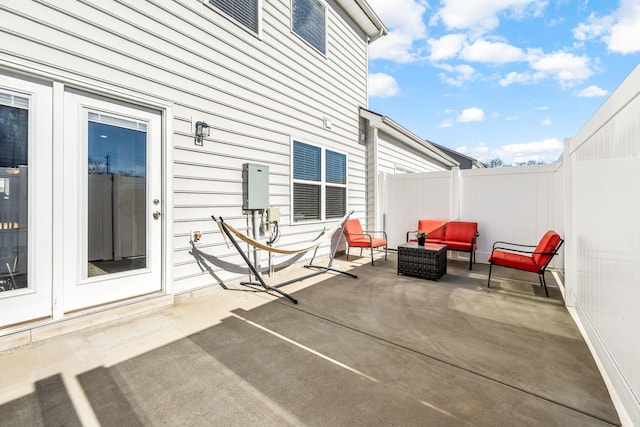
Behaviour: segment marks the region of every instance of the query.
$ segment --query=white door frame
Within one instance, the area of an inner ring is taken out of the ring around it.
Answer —
[[[64,181],[62,219],[64,232],[62,237],[64,257],[62,271],[64,287],[62,298],[63,305],[55,311],[61,313],[116,301],[163,290],[163,258],[164,251],[163,227],[166,204],[162,202],[164,182],[162,173],[163,167],[162,155],[163,145],[163,115],[161,110],[155,110],[74,90],[66,90],[64,94],[64,153],[62,176]],[[87,115],[89,111],[99,112],[109,116],[130,118],[148,123],[148,137],[147,152],[148,157],[147,182],[151,185],[146,195],[147,235],[147,268],[125,273],[119,273],[87,278],[86,271],[87,260],[86,249],[86,170],[87,164],[86,131]],[[156,221],[151,215],[156,210],[162,214]],[[153,205],[154,199],[160,200],[160,205]]]
[[[0,326],[14,324],[30,320],[52,316],[52,262],[51,257],[52,247],[52,134],[53,122],[51,113],[52,105],[52,88],[50,83],[42,82],[32,79],[0,73],[0,91],[26,97],[29,101],[28,130],[29,134],[28,149],[28,241],[28,288],[0,293]]]

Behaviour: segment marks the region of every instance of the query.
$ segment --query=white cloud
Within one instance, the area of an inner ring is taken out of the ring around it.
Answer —
[[[455,148],[455,151],[481,161],[485,160],[490,160],[490,150],[488,146],[484,143],[480,143],[474,147],[470,147],[465,145]]]
[[[388,28],[389,34],[373,43],[369,48],[369,55],[371,59],[386,59],[403,63],[412,62],[421,57],[421,47],[416,43],[427,38],[427,28],[423,20],[423,15],[426,9],[426,4],[420,0],[396,0],[392,2],[384,0],[369,0],[369,3]]]
[[[383,73],[374,73],[368,75],[369,91],[369,96],[374,97],[378,97],[382,98],[396,96],[399,92],[399,88],[396,80],[391,76],[387,74]]]
[[[440,20],[449,28],[469,30],[469,31],[478,35],[494,29],[499,25],[499,20],[498,15],[505,14],[514,18],[519,19],[529,16],[538,16],[546,6],[548,2],[547,0],[476,0],[472,1],[466,0],[442,0],[443,7],[438,12],[435,16],[435,20]]]
[[[476,70],[472,67],[465,64],[454,66],[447,64],[435,64],[435,66],[441,68],[450,73],[454,75],[452,76],[442,73],[439,77],[446,83],[450,85],[458,87],[462,86],[466,82],[475,80],[477,74]]]
[[[625,54],[640,52],[640,1],[636,0],[621,0],[619,8],[610,15],[599,17],[593,14],[590,15],[586,22],[578,24],[573,30],[574,38],[581,44],[588,40],[599,39],[606,43],[610,51]]]
[[[418,59],[420,55],[420,51],[414,48],[415,39],[412,35],[404,33],[400,31],[390,31],[388,35],[378,40],[369,46],[369,59],[381,59],[388,60],[399,63],[409,63]]]
[[[539,72],[535,73],[527,72],[509,72],[507,76],[499,81],[499,84],[504,87],[508,86],[515,83],[522,84],[534,84],[546,77],[544,73]]]
[[[531,64],[532,68],[558,80],[563,87],[570,87],[579,82],[583,81],[593,75],[593,71],[590,67],[590,58],[586,56],[578,56],[566,52],[558,51],[544,56],[536,60]]]
[[[452,126],[453,124],[453,120],[451,119],[447,119],[436,125],[440,128],[447,128]]]
[[[591,13],[586,22],[580,23],[572,30],[574,38],[580,42],[582,42],[604,36],[608,33],[613,22],[613,18],[611,16],[600,18]]]
[[[503,42],[492,42],[481,39],[466,47],[460,52],[460,58],[468,61],[477,62],[484,62],[498,64],[522,61],[526,59],[526,55],[521,49]]]
[[[475,107],[471,107],[464,110],[462,112],[457,118],[456,121],[461,122],[479,122],[485,120],[485,114],[483,110],[479,108]]]
[[[545,54],[536,51],[529,52],[530,58],[530,66],[535,71],[515,72],[511,72],[505,77],[499,81],[499,84],[504,87],[514,83],[523,84],[534,84],[544,79],[551,78],[558,80],[563,88],[572,87],[581,82],[591,77],[594,73],[590,66],[591,59],[586,56],[579,56],[569,53],[561,51]]]
[[[580,97],[600,97],[605,96],[609,93],[607,91],[597,86],[593,85],[591,85],[578,93],[579,98]]]
[[[481,142],[474,146],[460,146],[454,150],[483,162],[488,162],[493,159],[498,158],[506,165],[515,165],[519,163],[526,163],[530,161],[550,163],[555,162],[562,153],[563,149],[563,142],[555,138],[549,138],[543,140],[526,143],[505,145],[497,148],[489,148],[486,144]]]
[[[616,13],[616,23],[612,26],[609,38],[607,40],[609,49],[614,52],[625,54],[639,52],[640,50],[640,1],[636,0],[621,0],[620,7]]]
[[[430,47],[430,59],[434,61],[439,61],[454,58],[459,53],[467,39],[466,34],[449,34],[437,39],[429,39],[428,43]]]
[[[546,118],[542,120],[541,123],[542,126],[550,126],[552,124],[552,120],[550,118]]]
[[[563,149],[563,142],[555,138],[549,138],[541,141],[537,141],[526,143],[504,145],[496,151],[496,157],[501,158],[506,164],[514,164],[523,162],[527,162],[531,160],[549,162],[555,161],[560,155]]]

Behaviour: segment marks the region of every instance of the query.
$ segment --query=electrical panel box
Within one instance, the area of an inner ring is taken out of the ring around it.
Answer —
[[[263,210],[269,208],[269,166],[245,163],[242,170],[243,184],[243,210]]]

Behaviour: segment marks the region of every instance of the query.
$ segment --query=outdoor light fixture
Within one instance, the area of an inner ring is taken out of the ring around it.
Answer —
[[[208,124],[206,122],[202,121],[198,121],[195,125],[195,131],[196,145],[198,145],[202,146],[203,144],[203,140],[204,138],[209,136],[210,134],[210,128]]]

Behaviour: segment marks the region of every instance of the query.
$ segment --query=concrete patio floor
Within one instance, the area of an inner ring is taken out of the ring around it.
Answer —
[[[335,259],[334,266],[359,275],[357,279],[331,272],[280,288],[296,297],[300,304],[233,282],[225,290],[218,287],[176,297],[176,304],[0,352],[0,426],[80,425],[125,426],[285,426],[455,426],[464,425],[487,426],[585,426],[620,425],[620,420],[595,363],[564,304],[558,287],[550,287],[551,297],[546,299],[535,274],[497,268],[492,288],[486,288],[488,265],[476,264],[471,272],[465,262],[448,261],[448,273],[438,282],[397,275],[394,251],[386,261],[379,258],[373,267],[366,256]],[[298,265],[279,272],[268,281],[277,283],[309,272]],[[547,284],[556,284],[552,275],[548,274]]]

